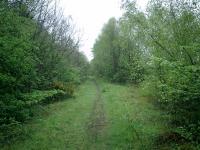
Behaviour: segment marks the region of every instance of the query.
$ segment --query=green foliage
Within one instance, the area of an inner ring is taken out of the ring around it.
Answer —
[[[144,94],[152,97],[163,108],[172,115],[171,120],[174,129],[183,129],[178,134],[183,135],[189,142],[200,143],[199,136],[199,127],[200,113],[199,109],[200,105],[199,98],[200,100],[200,58],[199,47],[200,40],[199,36],[200,30],[200,22],[199,18],[200,12],[200,2],[194,1],[168,0],[164,1],[158,0],[150,0],[146,12],[143,12],[136,7],[136,1],[124,1],[122,6],[124,10],[123,16],[112,25],[112,19],[106,24],[94,46],[94,59],[92,63],[95,73],[113,81],[133,83],[140,84],[143,89]],[[114,64],[113,58],[116,60]]]
[[[57,91],[55,88],[54,90],[44,91],[35,91],[31,93],[27,93],[22,95],[23,100],[24,102],[24,106],[30,106],[43,103],[49,103],[49,102],[54,100],[55,98],[59,99],[59,95],[60,96],[68,95],[65,91],[57,89]]]
[[[199,90],[200,92],[200,70],[199,66],[186,66],[180,63],[172,63],[168,61],[159,60],[160,67],[162,68],[162,73],[155,83],[154,83],[156,87],[156,95],[159,101],[172,115],[172,123],[179,128],[183,128],[186,132],[182,135],[186,134],[190,134],[190,136],[189,140],[195,141],[199,141],[199,135],[200,137],[198,130],[198,125],[200,120],[199,109],[200,104],[199,100],[200,96]]]
[[[23,1],[14,0],[10,1],[0,1],[0,80],[0,143],[3,139],[8,140],[9,138],[17,135],[17,125],[21,126],[24,122],[32,117],[31,110],[33,106],[38,104],[49,103],[66,95],[68,97],[73,96],[76,85],[83,81],[86,77],[88,64],[87,60],[83,54],[79,52],[79,45],[77,41],[74,37],[74,28],[70,19],[71,18],[62,18],[57,9],[56,2],[45,0],[32,1],[32,0]],[[52,87],[52,85],[55,81],[59,81],[66,86],[62,89]]]
[[[94,54],[93,67],[94,67],[97,74],[101,76],[101,75],[105,77],[110,80],[114,79],[113,78],[113,76],[116,72],[119,66],[119,62],[118,64],[119,58],[119,48],[118,41],[119,37],[118,28],[118,24],[116,20],[117,19],[111,18],[108,22],[104,27],[101,34],[94,45],[93,50]]]
[[[65,84],[61,82],[54,82],[53,84],[53,88],[56,89],[64,91],[66,95],[71,96],[69,97],[74,96],[75,88],[75,84],[73,83],[65,83]]]
[[[141,55],[139,49],[136,45],[137,45],[137,42],[127,33],[127,29],[125,29],[125,26],[128,26],[126,22],[123,19],[119,22],[115,20],[117,19],[111,18],[108,22],[104,27],[101,34],[94,45],[93,50],[94,54],[94,58],[92,62],[93,68],[97,75],[103,76],[112,81],[117,82],[127,82],[138,83],[142,81],[143,77],[143,67],[141,64],[140,59],[139,59]]]
[[[198,126],[200,117],[199,114],[199,109],[198,109],[200,105],[199,101],[200,95],[199,91],[200,89],[199,80],[200,76],[199,65],[199,52],[195,50],[197,45],[196,42],[200,40],[198,35],[200,27],[198,24],[199,20],[197,14],[200,12],[196,11],[197,7],[188,7],[195,4],[189,3],[184,3],[180,1],[172,2],[168,1],[164,2],[158,1],[152,1],[149,7],[149,16],[148,20],[150,25],[147,33],[148,33],[151,38],[147,44],[153,57],[149,63],[148,76],[148,80],[152,80],[150,83],[149,88],[154,88],[154,96],[157,97],[158,101],[164,109],[165,108],[172,116],[171,121],[174,127],[180,129],[181,127],[182,131],[177,133],[180,134],[190,141],[199,142]]]

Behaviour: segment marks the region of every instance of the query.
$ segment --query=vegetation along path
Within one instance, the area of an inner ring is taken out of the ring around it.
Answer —
[[[142,97],[138,94],[138,89],[133,87],[112,84],[101,81],[88,81],[81,85],[77,96],[74,98],[52,104],[47,107],[45,113],[44,112],[30,123],[26,125],[25,130],[27,132],[28,136],[9,145],[4,147],[3,150],[67,150],[65,149],[74,150],[128,150],[134,149],[138,150],[147,149],[155,149],[156,138],[166,130],[165,122],[163,121],[163,116],[160,111],[153,106],[146,98]]]

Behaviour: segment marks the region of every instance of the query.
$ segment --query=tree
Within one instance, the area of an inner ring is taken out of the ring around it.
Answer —
[[[36,105],[41,103],[41,100],[35,98],[35,94],[39,93],[36,98],[41,97],[42,93],[50,93],[49,99],[53,97],[52,93],[58,93],[60,90],[68,96],[72,96],[75,86],[80,83],[87,74],[85,69],[87,68],[88,62],[82,53],[79,52],[79,45],[74,28],[71,18],[64,18],[61,14],[56,5],[56,1],[52,0],[9,0],[9,1],[0,1],[0,81],[0,142],[3,140],[7,140],[11,137],[16,136],[18,130],[14,130],[17,128],[24,122],[32,116],[32,104]]]
[[[93,50],[94,54],[94,58],[93,62],[95,66],[96,64],[96,68],[98,68],[97,72],[101,75],[103,75],[107,78],[111,80],[113,79],[113,75],[116,73],[119,66],[118,61],[119,63],[119,59],[120,51],[118,43],[119,39],[119,29],[116,19],[113,18],[112,17],[104,27],[101,34],[94,45]]]

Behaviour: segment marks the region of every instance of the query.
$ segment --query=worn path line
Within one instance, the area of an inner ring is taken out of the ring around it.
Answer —
[[[87,129],[88,137],[90,142],[89,147],[91,149],[101,149],[101,150],[105,149],[105,143],[101,141],[99,141],[100,138],[104,136],[104,130],[106,126],[106,118],[105,114],[103,101],[101,95],[101,90],[97,82],[95,80],[94,83],[97,90],[96,97],[94,101],[93,107],[90,115],[89,122],[87,125]]]

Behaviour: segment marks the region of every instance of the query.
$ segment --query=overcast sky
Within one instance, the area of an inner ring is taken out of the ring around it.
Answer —
[[[96,38],[97,38],[100,33],[103,26],[111,17],[119,18],[122,14],[122,12],[120,9],[121,4],[121,0],[61,0],[60,5],[61,3],[61,6],[64,10],[64,14],[67,16],[71,15],[73,19],[77,29],[79,29],[82,37],[81,45],[80,50],[84,52],[88,59],[91,60],[92,58],[92,48]],[[138,0],[138,5],[143,9],[144,9],[148,0]]]

